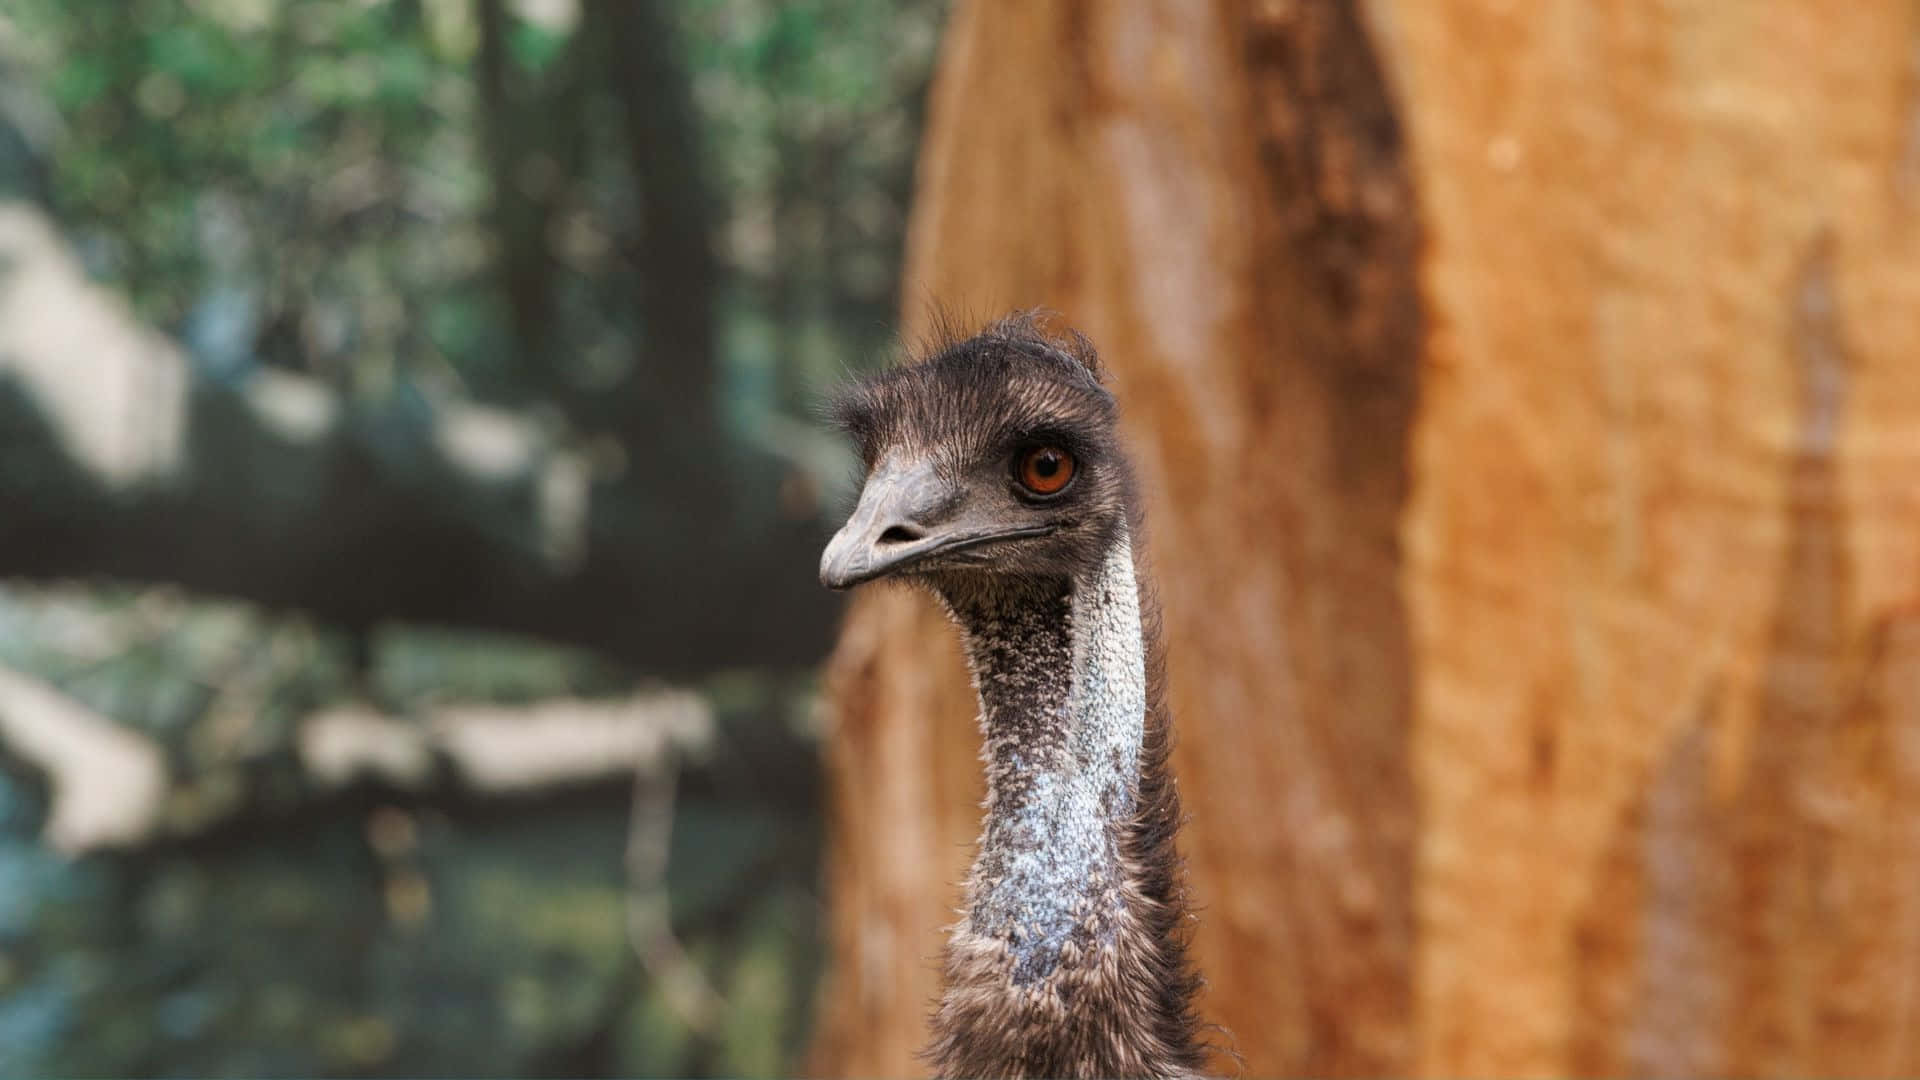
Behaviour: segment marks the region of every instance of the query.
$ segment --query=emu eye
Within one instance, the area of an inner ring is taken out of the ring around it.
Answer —
[[[1016,478],[1023,487],[1036,494],[1049,495],[1062,491],[1075,473],[1075,461],[1069,453],[1057,447],[1045,446],[1025,451],[1016,460]]]

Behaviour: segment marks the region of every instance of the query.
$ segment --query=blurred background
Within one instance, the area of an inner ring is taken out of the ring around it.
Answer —
[[[826,501],[849,480],[841,449],[809,413],[823,382],[882,360],[893,336],[911,172],[943,4],[926,0],[733,0],[584,4],[559,0],[26,0],[0,7],[0,166],[9,298],[0,339],[0,813],[0,1075],[776,1075],[793,1069],[808,1033],[820,957],[821,818],[813,664],[829,648],[835,602],[813,582]]]
[[[832,596],[815,583],[819,548],[849,496],[851,461],[810,412],[822,388],[930,332],[934,302],[969,318],[1046,305],[1097,342],[1122,405],[1161,599],[1202,1004],[1252,1076],[1920,1075],[1920,147],[1920,8],[1909,0],[1577,2],[1334,0],[8,0],[0,3],[0,1075],[913,1075],[982,799],[974,698],[945,619],[907,589]]]

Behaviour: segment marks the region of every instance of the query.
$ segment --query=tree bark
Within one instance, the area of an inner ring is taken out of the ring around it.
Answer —
[[[1920,714],[1920,449],[1906,436],[1920,416],[1920,247],[1916,247],[1915,9],[1909,4],[1776,2],[1732,8],[1703,1],[1645,7],[1382,9],[1405,92],[1429,240],[1421,276],[1436,330],[1426,344],[1406,585],[1418,662],[1412,753],[1423,799],[1417,882],[1419,1065],[1439,1074],[1660,1073],[1901,1075],[1920,1070],[1911,982],[1920,909],[1920,848],[1912,827]]]
[[[1920,1062],[1909,973],[1920,954],[1920,619],[1920,448],[1898,434],[1920,420],[1920,248],[1911,242],[1920,187],[1910,5],[1862,3],[1841,14],[1804,0],[1737,9],[1697,0],[1653,8],[1327,1],[1115,4],[973,0],[952,17],[924,148],[904,292],[909,330],[927,327],[927,298],[978,317],[1043,303],[1092,336],[1112,370],[1143,481],[1170,658],[1205,1013],[1230,1029],[1248,1074],[1912,1073]],[[920,597],[901,590],[859,597],[829,668],[832,948],[815,1069],[861,1076],[915,1071],[941,943],[977,827],[980,785],[973,700],[948,627]]]

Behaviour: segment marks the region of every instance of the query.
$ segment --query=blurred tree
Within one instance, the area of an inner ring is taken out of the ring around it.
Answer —
[[[18,504],[0,538],[0,566],[15,575],[171,581],[199,590],[299,610],[352,629],[395,619],[516,631],[595,648],[640,670],[684,675],[746,664],[801,665],[818,652],[834,608],[812,581],[820,528],[776,498],[778,480],[743,450],[731,478],[702,473],[721,494],[698,506],[673,498],[679,486],[644,481],[682,467],[669,446],[648,447],[645,476],[602,478],[567,431],[471,404],[398,394],[368,402],[339,398],[300,376],[260,371],[234,383],[206,377],[86,282],[41,216],[15,205],[0,209],[0,250],[14,270],[0,285],[1,338],[12,346],[0,359],[0,422],[10,434],[0,464],[0,497]],[[64,362],[72,354],[92,358],[84,369]]]
[[[494,260],[510,317],[516,350],[527,376],[547,392],[566,397],[565,365],[553,362],[567,348],[558,317],[556,287],[564,268],[550,240],[556,215],[579,181],[584,164],[586,52],[594,39],[585,34],[570,36],[560,54],[532,72],[514,60],[509,39],[514,30],[504,0],[475,0],[479,39],[475,73],[488,168],[493,232],[499,241]]]
[[[641,284],[636,296],[646,356],[637,362],[625,393],[629,445],[663,450],[679,459],[667,474],[703,486],[709,479],[704,469],[685,467],[685,461],[716,457],[720,448],[715,423],[716,302],[719,269],[713,249],[713,190],[706,180],[688,77],[678,62],[673,29],[653,0],[641,3],[600,5],[588,9],[604,21],[605,75],[623,121],[628,167],[638,188],[639,213],[633,250]]]
[[[134,387],[178,379],[174,360],[137,361],[117,372],[46,368],[8,405],[18,430],[44,433],[7,476],[17,492],[46,491],[5,541],[11,574],[145,577],[305,609],[347,626],[400,617],[558,635],[662,672],[805,659],[821,650],[833,604],[809,584],[822,495],[841,461],[792,436],[779,412],[803,404],[786,376],[771,384],[721,373],[769,362],[728,356],[719,328],[729,279],[714,247],[724,206],[704,162],[746,153],[736,142],[703,134],[682,52],[740,78],[732,52],[683,46],[680,25],[654,4],[535,9],[528,5],[251,5],[142,0],[112,9],[27,4],[19,18],[50,43],[54,95],[69,132],[54,158],[56,211],[77,225],[91,269],[130,287],[140,310],[181,331],[191,347],[187,397],[148,396]],[[140,428],[187,433],[186,457],[149,460],[137,490],[119,490],[61,451],[70,417],[46,402],[120,378],[122,390],[91,394],[107,426],[116,400],[141,410]],[[251,404],[304,400],[322,438],[295,438]],[[265,363],[315,374],[343,395],[330,402],[292,384],[253,385]],[[845,95],[825,70],[781,87],[791,100]],[[792,25],[795,17],[736,4],[735,23]],[[841,334],[834,364],[871,344],[870,327]],[[460,389],[522,413],[488,416],[460,405]],[[902,62],[873,35],[849,62]],[[803,12],[810,25],[837,18],[833,3]],[[887,160],[908,161],[909,126]],[[556,548],[555,513],[575,520]],[[97,132],[120,132],[129,146],[93,141]]]
[[[1920,953],[1920,753],[1920,515],[1915,307],[1920,307],[1911,49],[1920,25],[1910,4],[1613,7],[1229,2],[1210,5],[979,2],[959,9],[947,35],[923,158],[907,278],[969,313],[1044,302],[1091,335],[1111,364],[1142,471],[1167,630],[1206,1014],[1226,1025],[1254,1075],[1912,1074],[1920,1021],[1906,988]],[[869,1076],[911,1071],[980,798],[973,699],[949,631],[924,599],[899,590],[859,598],[830,666],[832,965],[816,1067]]]
[[[68,582],[0,587],[0,1074],[782,1074],[807,1032],[817,937],[818,806],[804,666],[824,649],[835,603],[813,584],[821,504],[843,460],[805,416],[813,384],[872,354],[889,333],[910,166],[939,0],[687,0],[681,3],[263,0],[20,1],[0,12],[0,191],[28,202],[0,206],[0,576]],[[541,726],[661,674],[693,680],[717,717],[712,739],[678,774],[630,776],[620,749]],[[447,724],[477,708],[551,746],[602,746],[589,768],[505,792],[473,780]],[[780,245],[810,304],[778,306],[764,195],[825,134],[856,150],[790,193],[835,240],[796,229]],[[313,751],[357,730],[378,762],[343,783]],[[764,43],[808,40],[770,93]],[[705,982],[726,1008],[688,1008],[684,986]]]

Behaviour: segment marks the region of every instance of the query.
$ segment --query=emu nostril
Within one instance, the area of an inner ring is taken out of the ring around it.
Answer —
[[[918,530],[904,525],[896,525],[888,528],[880,536],[878,542],[882,544],[910,542],[923,538],[924,534]]]

